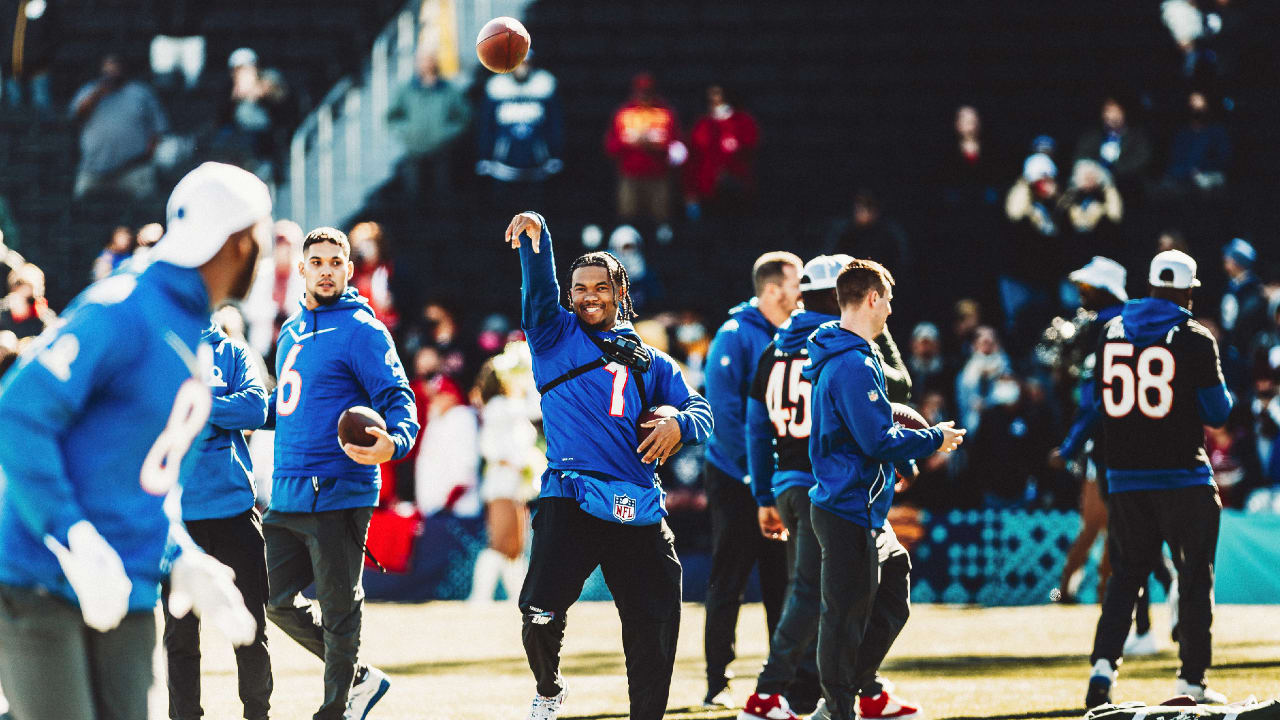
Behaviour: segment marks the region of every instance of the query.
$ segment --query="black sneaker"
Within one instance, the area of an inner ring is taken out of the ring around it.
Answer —
[[[1099,659],[1095,664],[1090,677],[1085,701],[1086,709],[1090,709],[1103,704],[1111,704],[1111,693],[1117,674],[1106,659]]]

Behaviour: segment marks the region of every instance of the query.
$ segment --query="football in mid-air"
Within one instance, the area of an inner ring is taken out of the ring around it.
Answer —
[[[641,413],[639,420],[640,426],[637,433],[638,443],[643,443],[653,431],[654,428],[643,427],[644,424],[651,421],[669,417],[673,417],[679,413],[678,409],[670,405],[663,405],[652,407]],[[682,442],[671,451],[672,456],[682,448]]]
[[[354,406],[344,411],[340,416],[338,421],[337,432],[340,442],[363,447],[370,447],[376,443],[377,437],[366,432],[366,428],[375,427],[385,430],[386,424],[383,418],[371,408],[363,406]]]
[[[910,429],[925,429],[931,426],[924,417],[918,412],[909,406],[899,403],[891,403],[893,420],[904,427]]]
[[[485,24],[477,36],[476,52],[481,64],[491,71],[497,73],[508,73],[515,69],[525,58],[529,50],[531,41],[529,33],[518,20],[508,17],[497,17]]]

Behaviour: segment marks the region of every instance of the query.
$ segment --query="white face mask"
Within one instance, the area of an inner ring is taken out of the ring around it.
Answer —
[[[722,103],[713,107],[711,113],[712,117],[718,120],[723,120],[728,118],[733,113],[732,108],[730,105]]]
[[[1017,402],[1020,396],[1020,386],[1016,381],[1006,380],[996,382],[991,391],[991,398],[992,402],[998,405],[1011,405]]]

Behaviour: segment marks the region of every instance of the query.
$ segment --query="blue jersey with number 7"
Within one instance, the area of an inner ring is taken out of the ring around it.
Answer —
[[[712,418],[708,401],[687,386],[676,362],[665,353],[649,347],[652,363],[644,375],[646,397],[642,399],[632,369],[615,362],[589,371],[550,389],[541,399],[549,469],[553,471],[571,471],[572,483],[594,484],[620,480],[640,496],[636,505],[646,507],[644,494],[661,494],[655,482],[656,463],[643,463],[636,450],[639,415],[648,407],[667,404],[677,407],[682,441],[687,444],[703,443],[711,434]],[[550,234],[544,220],[539,253],[533,253],[530,240],[523,237],[519,251],[522,269],[522,322],[532,353],[534,378],[539,387],[574,369],[601,358],[602,353],[574,314],[560,305]],[[613,506],[582,503],[586,510],[613,522],[630,515],[615,512]],[[611,330],[594,334],[603,340],[622,334],[639,339],[630,323],[620,323]],[[569,493],[562,482],[544,483],[543,495]],[[588,487],[584,492],[606,497],[603,489]],[[574,488],[572,496],[581,496],[584,488]]]
[[[43,539],[47,534],[66,545],[69,526],[83,520],[91,522],[119,555],[132,584],[129,610],[150,612],[156,603],[170,521],[163,508],[165,496],[178,480],[188,448],[206,425],[211,402],[202,367],[212,364],[212,348],[199,342],[210,315],[209,298],[199,271],[156,262],[139,274],[117,274],[91,286],[72,303],[57,326],[46,331],[23,355],[0,387],[0,465],[5,487],[0,515],[0,584],[44,589],[75,604],[77,598]]]

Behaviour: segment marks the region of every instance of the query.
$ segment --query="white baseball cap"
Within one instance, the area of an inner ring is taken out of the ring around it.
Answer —
[[[832,289],[836,287],[836,280],[841,270],[853,260],[851,256],[844,254],[837,254],[833,255],[820,255],[812,259],[804,265],[800,281],[799,288],[802,292]]]
[[[270,218],[272,206],[269,190],[263,181],[253,174],[235,166],[207,161],[190,172],[177,183],[169,198],[166,209],[166,232],[150,253],[151,259],[189,268],[199,267],[213,258],[231,235]]]
[[[1095,256],[1088,264],[1072,272],[1067,278],[1072,282],[1085,284],[1108,291],[1116,298],[1122,301],[1127,301],[1128,297],[1125,288],[1127,277],[1127,271],[1120,263],[1102,256]]]
[[[1150,286],[1180,289],[1188,289],[1198,287],[1202,284],[1196,277],[1197,262],[1184,252],[1177,250],[1167,250],[1156,255],[1151,262],[1149,277]]]

